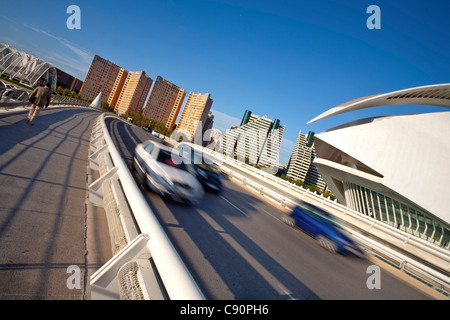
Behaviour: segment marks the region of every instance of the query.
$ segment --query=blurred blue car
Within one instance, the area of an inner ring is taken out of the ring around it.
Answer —
[[[299,202],[295,209],[290,214],[283,217],[283,221],[290,226],[299,228],[313,237],[316,238],[320,245],[331,252],[338,252],[344,254],[352,253],[358,256],[362,255],[362,251],[356,243],[348,236],[345,233],[334,218],[327,212],[313,205],[303,202]]]

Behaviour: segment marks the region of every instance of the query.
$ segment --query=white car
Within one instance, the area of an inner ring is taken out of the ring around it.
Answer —
[[[160,137],[160,132],[156,130],[153,130],[152,133],[154,136],[159,137]]]
[[[188,172],[187,167],[182,158],[175,153],[171,147],[149,140],[138,145],[135,150],[133,161],[133,165],[143,181],[144,186],[154,191],[159,194],[179,202],[193,204],[198,204],[204,196],[204,189],[195,176]]]

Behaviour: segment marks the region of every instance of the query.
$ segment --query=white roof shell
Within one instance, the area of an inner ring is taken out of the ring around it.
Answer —
[[[445,222],[450,223],[450,197],[444,195],[450,188],[450,112],[434,113],[377,118],[365,123],[355,123],[350,126],[317,134],[316,139],[323,141],[359,161],[379,174],[375,175],[353,168],[327,161],[319,153],[315,163],[321,172],[336,178],[354,182],[385,194],[396,194],[395,199],[400,197],[413,204],[426,210]]]
[[[315,137],[317,156],[314,162],[332,191],[345,202],[341,191],[333,181],[351,181],[382,193],[392,195],[427,211],[445,222],[450,224],[450,198],[444,194],[450,189],[450,112],[431,113],[373,118],[357,121],[319,133]],[[329,110],[311,121],[315,121],[338,114],[359,109],[391,104],[423,104],[450,107],[450,84],[442,84],[415,88],[361,98],[347,102]],[[359,170],[355,167],[336,162],[336,152],[363,165],[370,170]],[[335,152],[334,159],[329,153]]]

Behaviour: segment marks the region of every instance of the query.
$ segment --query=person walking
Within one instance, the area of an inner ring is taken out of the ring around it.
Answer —
[[[36,87],[29,97],[29,101],[31,102],[31,108],[28,114],[28,123],[32,126],[39,113],[42,108],[47,108],[50,102],[51,98],[51,84],[47,83],[45,87],[40,86]]]

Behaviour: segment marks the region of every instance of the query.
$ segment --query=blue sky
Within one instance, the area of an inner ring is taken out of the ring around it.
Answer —
[[[223,132],[233,124],[238,125],[246,108],[258,115],[279,119],[286,128],[279,162],[287,162],[299,131],[318,133],[337,125],[368,116],[426,111],[444,111],[440,108],[412,106],[382,107],[363,110],[337,116],[307,125],[308,121],[325,111],[341,103],[363,96],[424,85],[450,82],[450,2],[443,0],[419,1],[349,0],[283,1],[187,0],[157,1],[30,1],[16,0],[2,3],[0,15],[0,40],[51,62],[67,72],[83,80],[94,55],[97,54],[131,71],[143,70],[155,80],[158,75],[189,91],[211,93],[214,100],[215,127]],[[368,5],[378,5],[381,10],[381,30],[369,30],[366,25]],[[81,8],[81,30],[69,30],[65,24],[70,15],[65,10],[74,3]]]

